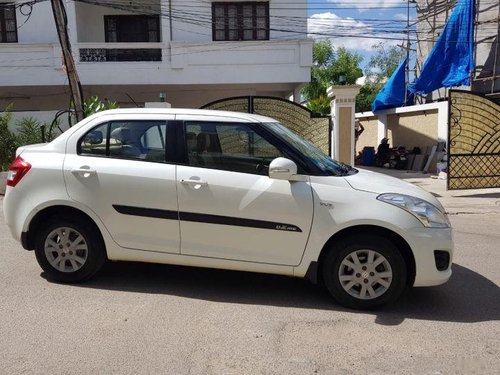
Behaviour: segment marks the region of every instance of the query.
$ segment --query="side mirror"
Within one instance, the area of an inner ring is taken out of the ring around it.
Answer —
[[[274,179],[283,180],[291,180],[293,175],[294,177],[297,173],[297,165],[292,161],[286,158],[279,157],[271,161],[269,168],[269,177]]]

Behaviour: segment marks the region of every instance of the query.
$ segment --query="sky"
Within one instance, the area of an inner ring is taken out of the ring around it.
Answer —
[[[308,0],[308,31],[311,38],[329,38],[335,47],[344,47],[353,52],[359,53],[363,58],[362,66],[364,69],[373,53],[372,46],[381,42],[391,45],[401,45],[406,36],[400,32],[406,28],[407,12],[407,0]],[[415,20],[415,6],[411,3],[410,10],[410,22]]]

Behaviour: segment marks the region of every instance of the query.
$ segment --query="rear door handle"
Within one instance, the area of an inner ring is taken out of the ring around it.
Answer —
[[[181,179],[180,182],[181,184],[189,186],[194,188],[195,189],[199,189],[202,187],[208,186],[208,184],[206,181],[190,179]]]
[[[72,169],[71,172],[72,174],[79,175],[85,178],[87,178],[91,176],[91,175],[95,175],[98,173],[94,170],[89,167],[82,166],[84,167],[76,168]]]

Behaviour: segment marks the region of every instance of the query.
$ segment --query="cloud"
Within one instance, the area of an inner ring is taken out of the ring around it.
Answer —
[[[361,11],[365,11],[371,8],[389,8],[400,7],[406,4],[406,2],[399,0],[373,0],[370,2],[362,1],[358,2],[354,2],[351,0],[327,0],[327,2],[337,5],[341,7],[352,8],[356,8]]]
[[[367,76],[365,75],[359,78],[355,81],[355,84],[364,86],[367,82],[374,83],[376,82],[376,77],[371,76]]]
[[[351,50],[356,50],[371,51],[373,45],[377,44],[382,41],[390,45],[398,44],[399,40],[383,40],[376,37],[394,37],[397,35],[377,34],[377,30],[373,26],[349,17],[343,18],[331,12],[312,14],[308,19],[308,36],[315,39],[330,39],[335,47],[344,47]]]
[[[398,13],[393,16],[395,20],[406,21],[407,19],[407,14],[405,13]],[[410,15],[410,22],[414,22],[415,21],[415,17],[414,15]]]

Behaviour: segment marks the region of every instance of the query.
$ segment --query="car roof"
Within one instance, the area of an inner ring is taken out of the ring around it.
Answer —
[[[239,112],[226,111],[202,109],[176,108],[130,108],[128,109],[116,109],[108,110],[96,113],[93,117],[99,117],[109,115],[160,115],[165,114],[163,115],[204,116],[231,118],[238,120],[243,120],[249,122],[276,122],[276,120],[272,118],[255,114]]]

